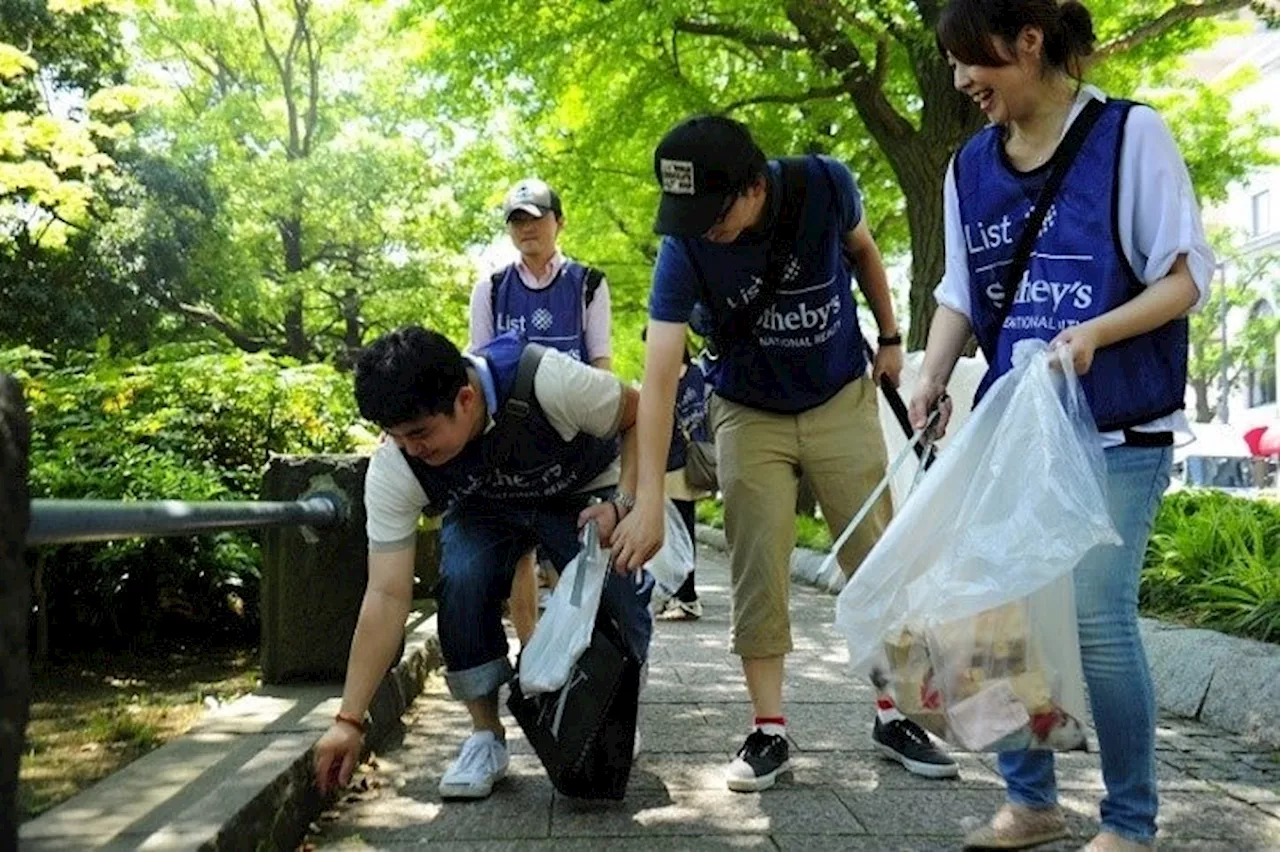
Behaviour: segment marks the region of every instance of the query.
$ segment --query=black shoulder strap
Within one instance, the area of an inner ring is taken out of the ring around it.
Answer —
[[[814,155],[802,157],[788,157],[779,160],[781,179],[782,194],[778,221],[776,225],[773,242],[777,244],[780,237],[793,243],[797,235],[806,197],[809,175],[808,164]]]
[[[491,470],[503,466],[510,457],[521,429],[533,408],[535,377],[541,361],[547,350],[541,344],[527,343],[518,364],[512,392],[495,418],[495,424],[487,446],[486,462]]]
[[[795,254],[797,239],[806,198],[808,176],[807,157],[780,158],[780,206],[767,254],[766,267],[760,294],[743,308],[729,312],[729,316],[720,325],[720,333],[738,339],[750,338],[757,322],[766,308],[773,304],[783,276],[784,266]]]
[[[586,306],[590,306],[604,278],[604,273],[600,270],[587,265],[584,283],[585,301]]]
[[[497,332],[499,292],[500,286],[506,274],[506,267],[492,274],[490,278],[491,284],[490,303],[491,301],[491,315],[494,326],[494,332]]]
[[[1050,173],[1039,193],[1034,207],[1016,244],[1011,263],[1007,270],[1005,304],[1001,307],[996,328],[998,334],[1014,305],[1017,290],[1048,211],[1076,157],[1092,129],[1105,109],[1105,102],[1092,97],[1074,121],[1052,157]]]

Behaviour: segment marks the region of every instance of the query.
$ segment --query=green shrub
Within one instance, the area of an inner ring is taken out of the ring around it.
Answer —
[[[805,515],[797,515],[796,522],[797,546],[823,551],[831,549],[832,539],[825,521]],[[696,513],[698,522],[719,529],[723,529],[723,505],[721,499],[708,499],[697,502]]]
[[[1268,500],[1243,499],[1213,490],[1181,492],[1167,496],[1158,513],[1146,556],[1140,599],[1144,610],[1203,626],[1270,641],[1280,640],[1280,506]]]
[[[357,417],[348,377],[325,365],[302,366],[266,355],[202,353],[190,347],[169,347],[132,362],[85,353],[57,366],[48,356],[30,349],[0,351],[0,371],[13,373],[23,382],[32,421],[31,481],[33,497],[127,500],[217,500],[256,499],[269,453],[345,452],[353,447],[351,428]],[[43,548],[37,556],[51,645],[75,646],[124,639],[149,642],[152,636],[188,633],[206,637],[219,630],[253,633],[256,627],[260,554],[253,535],[219,534]]]

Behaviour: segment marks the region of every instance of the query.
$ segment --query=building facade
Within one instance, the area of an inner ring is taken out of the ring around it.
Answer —
[[[1244,181],[1231,187],[1226,201],[1203,210],[1206,226],[1211,229],[1224,228],[1231,233],[1231,251],[1221,252],[1214,286],[1237,286],[1242,279],[1247,281],[1248,300],[1228,311],[1222,338],[1234,344],[1242,339],[1251,318],[1280,317],[1280,166],[1256,170]],[[1193,416],[1209,409],[1215,422],[1229,424],[1242,432],[1254,426],[1280,426],[1280,409],[1277,405],[1277,339],[1262,340],[1251,363],[1230,365],[1227,370],[1231,387],[1223,404],[1221,370],[1204,395],[1188,388],[1188,410]],[[1240,115],[1255,109],[1273,117],[1280,117],[1280,32],[1259,27],[1253,33],[1225,38],[1209,50],[1191,59],[1192,73],[1206,82],[1222,81],[1251,66],[1257,78],[1233,97],[1233,107]]]

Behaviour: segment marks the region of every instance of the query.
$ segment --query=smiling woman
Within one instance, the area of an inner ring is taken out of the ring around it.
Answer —
[[[1138,580],[1153,518],[1169,480],[1174,434],[1190,432],[1183,409],[1187,370],[1188,313],[1204,300],[1214,267],[1185,164],[1160,116],[1146,106],[1112,98],[1082,81],[1084,61],[1093,51],[1094,31],[1089,13],[1080,3],[1051,0],[953,0],[940,17],[936,42],[953,69],[955,88],[972,99],[991,123],[961,147],[947,171],[944,188],[946,271],[935,293],[938,304],[911,410],[917,427],[941,397],[965,341],[976,335],[990,368],[977,396],[1011,368],[1013,347],[1032,337],[1068,350],[1096,423],[1106,458],[1110,512],[1125,545],[1095,548],[1073,569],[1081,656],[1097,729],[1107,793],[1102,805],[1102,830],[1087,850],[1148,849],[1155,836],[1158,799],[1154,774],[1154,694],[1137,624]],[[1005,751],[997,761],[1008,786],[1009,803],[965,841],[971,848],[1022,848],[1054,840],[1067,832],[1056,797],[1052,756],[1033,751]]]
[[[1054,0],[1033,0],[1023,3],[989,3],[978,0],[962,0],[949,4],[941,17],[937,32],[938,44],[953,69],[955,87],[970,97],[993,123],[1006,124],[1016,117],[1050,108],[1053,101],[1070,102],[1082,84],[1084,62],[1092,52],[1096,40],[1090,15],[1080,3],[1070,2],[1060,5]],[[1043,164],[1057,147],[1055,143],[1026,151],[1019,166],[1026,170]],[[1045,83],[1052,97],[1046,100],[1044,91],[1034,83]]]

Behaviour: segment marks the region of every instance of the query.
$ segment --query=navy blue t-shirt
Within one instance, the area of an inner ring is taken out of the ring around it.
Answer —
[[[853,176],[844,165],[828,157],[810,157],[797,246],[802,253],[801,263],[784,263],[782,282],[759,317],[751,340],[727,341],[708,376],[718,395],[750,407],[791,414],[820,405],[867,370],[851,289],[852,276],[841,250],[844,235],[862,220],[862,202]],[[720,245],[698,238],[662,238],[650,298],[650,317],[660,322],[688,323],[695,303],[706,298],[698,270],[705,276],[711,311],[719,316],[759,297],[770,244],[770,233],[744,232],[733,244]],[[770,160],[769,219],[777,218],[781,166]]]

